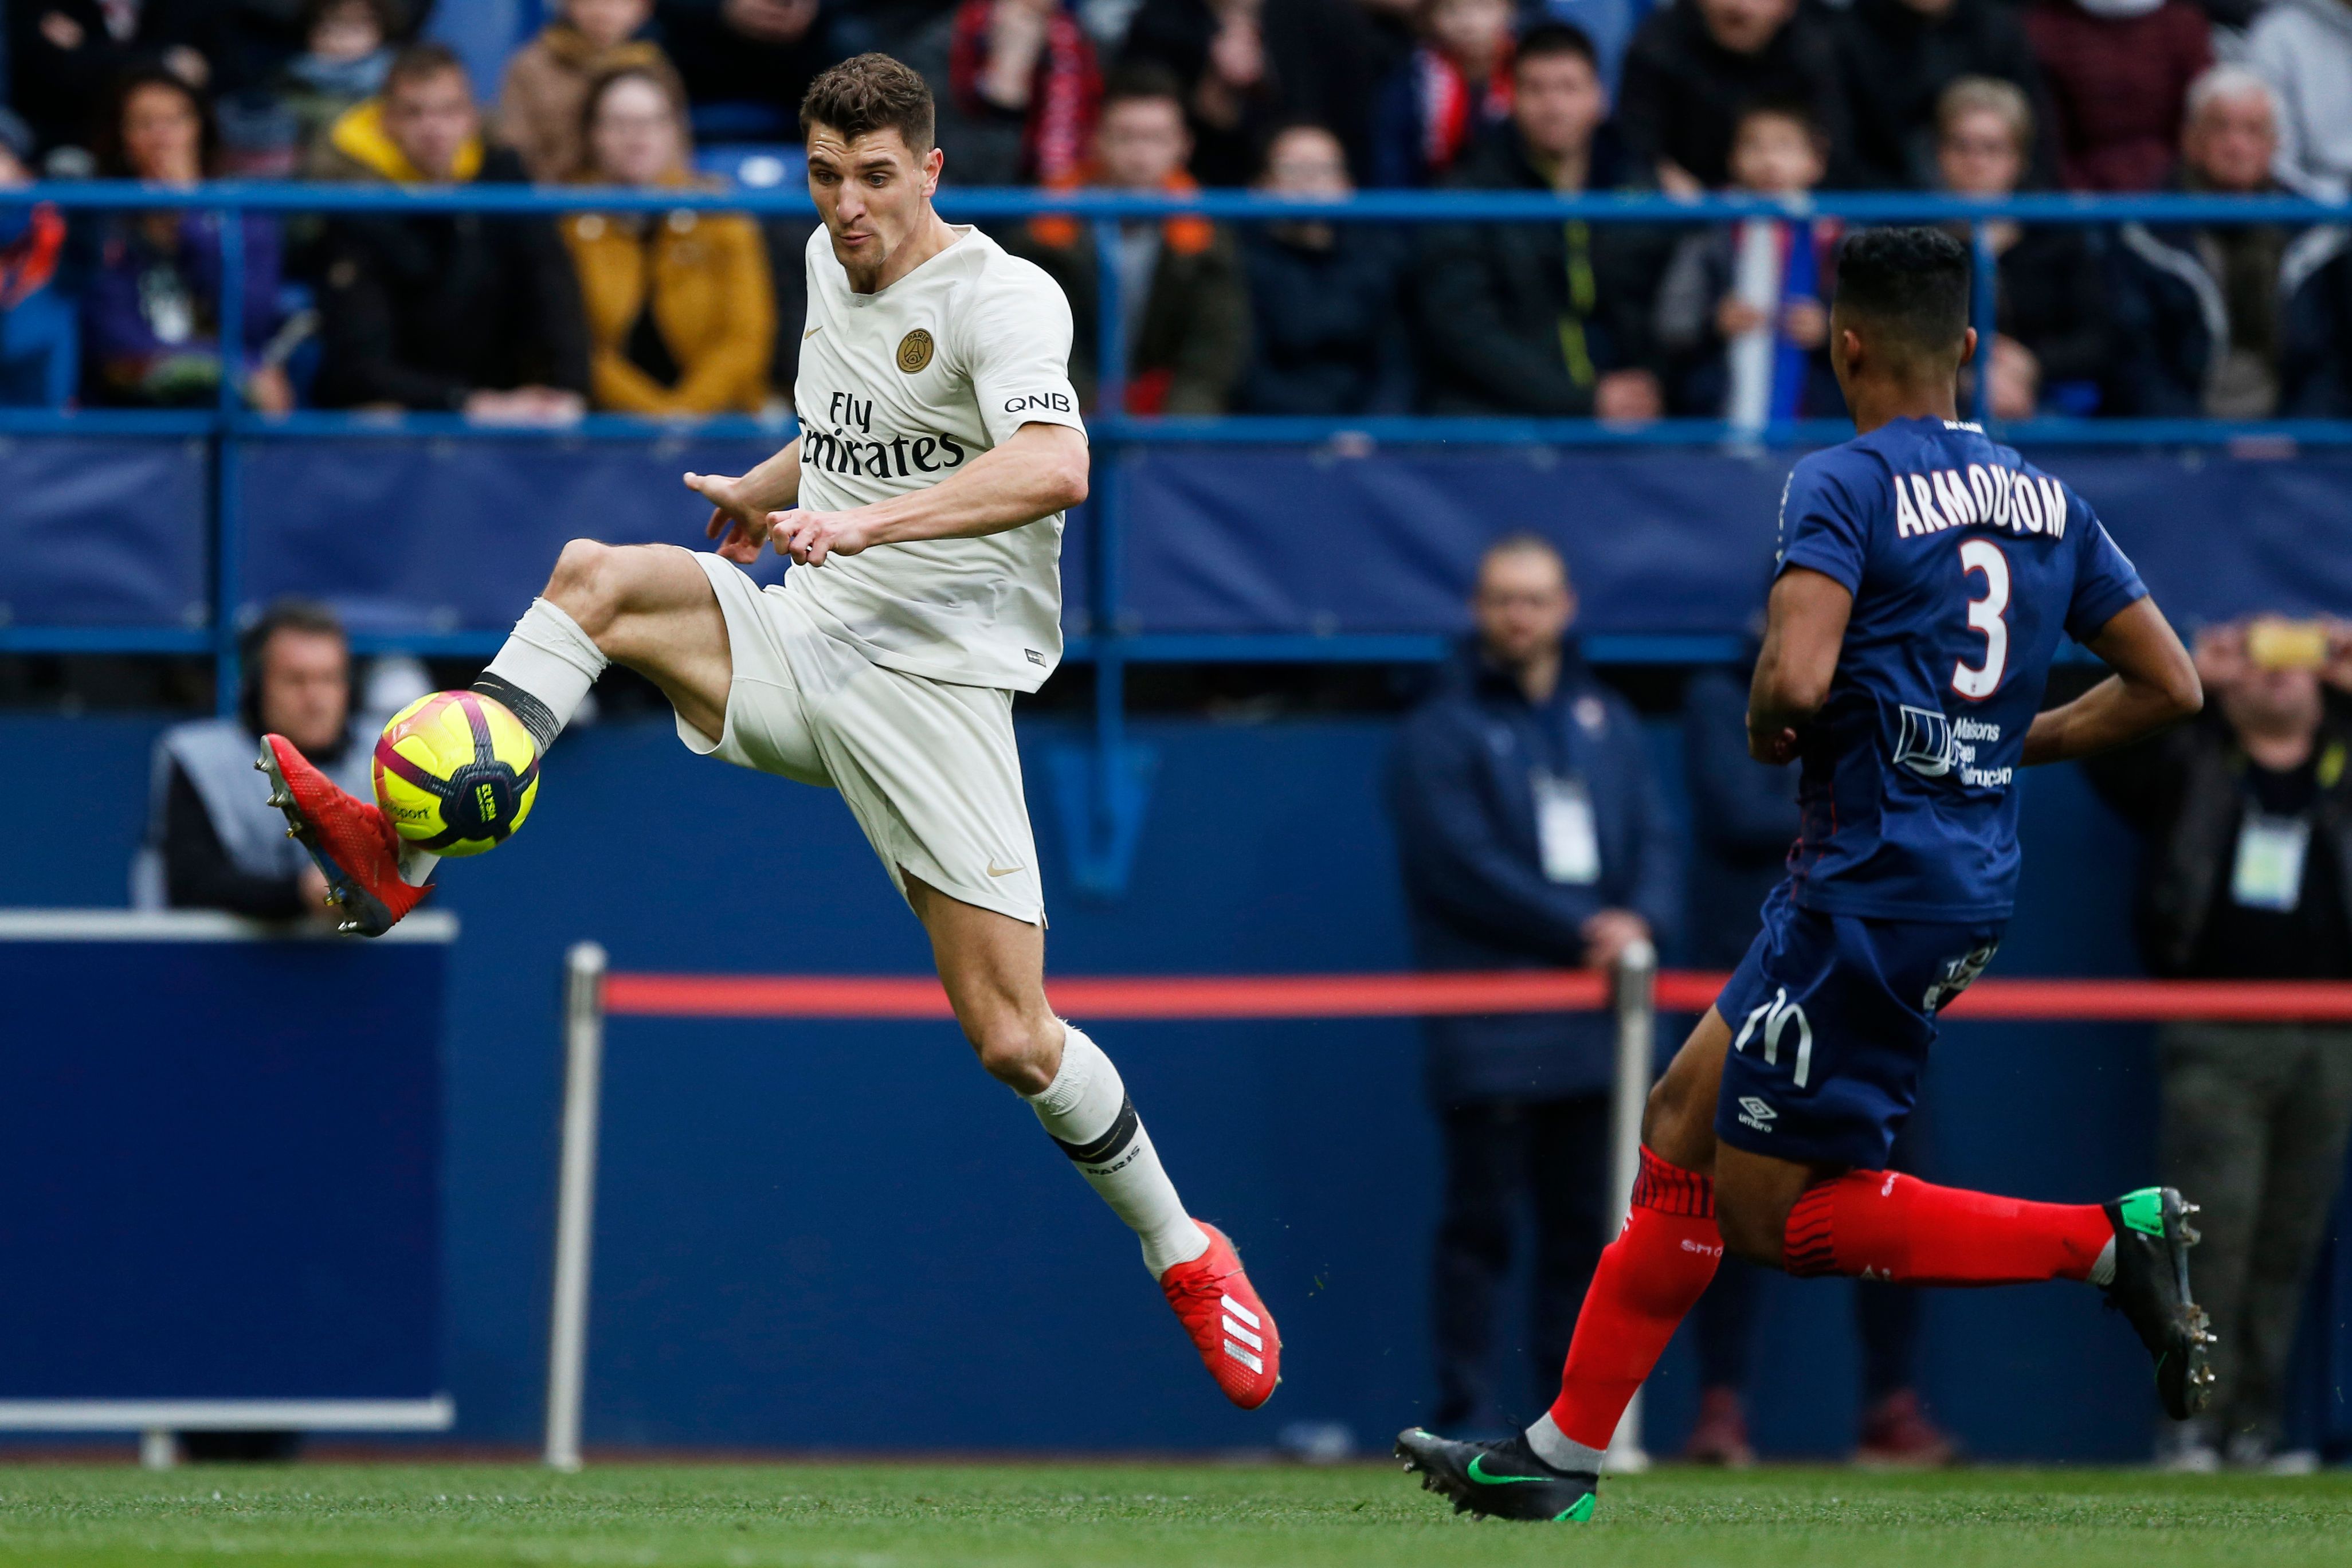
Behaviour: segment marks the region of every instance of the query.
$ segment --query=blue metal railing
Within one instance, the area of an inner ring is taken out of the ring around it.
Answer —
[[[2279,196],[2021,195],[1994,201],[1918,193],[1822,193],[1797,202],[1725,195],[1686,201],[1660,195],[1373,191],[1342,200],[1294,201],[1234,191],[1150,195],[948,187],[937,204],[952,219],[1068,216],[1089,225],[1099,273],[1098,405],[1089,430],[1097,450],[1176,444],[1433,443],[1490,445],[1822,445],[1851,434],[1843,422],[1794,422],[1738,430],[1720,421],[1673,419],[1626,426],[1583,420],[1499,418],[1139,418],[1124,414],[1128,352],[1116,248],[1121,222],[1195,214],[1223,221],[1711,223],[1752,216],[1969,224],[1977,264],[1972,319],[1985,341],[1993,333],[1995,258],[1988,219],[2048,224],[2352,224],[2352,203]],[[238,681],[237,623],[243,577],[241,456],[248,443],[329,438],[647,441],[690,432],[699,437],[789,440],[794,426],[739,416],[676,423],[599,415],[563,427],[477,426],[455,416],[302,413],[273,419],[244,411],[236,377],[224,375],[217,407],[208,411],[0,411],[0,434],[198,437],[213,443],[211,623],[208,628],[0,628],[0,650],[212,653],[223,710],[233,704]],[[226,182],[187,188],[93,180],[0,191],[0,209],[47,202],[73,210],[195,209],[224,213],[349,214],[667,212],[683,209],[807,217],[814,211],[803,189],[652,190],[487,184],[439,187]],[[1099,801],[1109,815],[1118,758],[1125,754],[1125,666],[1138,660],[1272,662],[1437,658],[1444,639],[1429,636],[1237,637],[1138,634],[1125,629],[1122,598],[1126,514],[1120,464],[1097,464],[1087,635],[1071,639],[1070,656],[1095,665]],[[2352,446],[2352,422],[2034,421],[2002,427],[2008,438],[2048,445],[2223,444]],[[1728,658],[1731,638],[1594,638],[1594,657],[1676,662]],[[240,342],[245,238],[241,224],[224,221],[219,342]],[[354,639],[365,649],[485,655],[498,645],[493,633],[389,635]],[[1977,378],[1978,416],[1985,416],[1986,377]]]

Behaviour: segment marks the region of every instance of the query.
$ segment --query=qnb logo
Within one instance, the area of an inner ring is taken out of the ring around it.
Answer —
[[[1756,1096],[1744,1096],[1738,1100],[1740,1123],[1760,1132],[1769,1132],[1773,1131],[1771,1124],[1777,1116],[1777,1110]]]
[[[1004,406],[1006,414],[1016,414],[1032,411],[1067,413],[1072,411],[1072,401],[1068,394],[1058,392],[1045,392],[1015,396],[1007,401]]]
[[[1751,1009],[1734,1042],[1733,1050],[1743,1051],[1761,1027],[1764,1060],[1769,1065],[1779,1066],[1779,1054],[1783,1037],[1792,1023],[1797,1032],[1796,1051],[1793,1067],[1794,1086],[1803,1089],[1808,1084],[1813,1037],[1810,1024],[1801,1005],[1790,1003],[1784,987],[1779,989],[1773,1001]]]

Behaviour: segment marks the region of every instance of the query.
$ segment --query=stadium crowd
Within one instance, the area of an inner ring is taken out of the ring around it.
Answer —
[[[1570,191],[1747,191],[1790,198],[1825,189],[2344,194],[2352,177],[2352,4],[2340,0],[552,0],[494,81],[473,81],[429,0],[34,0],[8,7],[0,187],[96,174],[184,186],[217,177],[692,187],[793,150],[796,100],[815,71],[863,48],[896,53],[932,80],[951,181],[1168,192],[1222,185],[1328,198],[1364,185]],[[242,342],[219,344],[220,220],[201,213],[65,214],[37,205],[0,211],[0,405],[159,406],[212,402],[226,373],[264,414],[302,405],[456,410],[483,420],[562,422],[589,408],[673,417],[776,407],[791,385],[807,225],[704,214],[246,220]],[[1822,349],[1838,225],[1798,216],[1721,226],[1217,224],[1192,217],[1128,226],[1118,256],[1131,349],[1129,412],[1780,417],[1841,412]],[[2341,226],[2028,227],[1998,224],[2000,335],[1986,358],[1997,416],[2352,416],[2352,248]],[[1090,372],[1097,255],[1076,224],[1048,216],[1000,233],[1069,290]]]

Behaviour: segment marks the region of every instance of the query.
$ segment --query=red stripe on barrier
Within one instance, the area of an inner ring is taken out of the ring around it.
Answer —
[[[1072,1016],[1103,1019],[1213,1019],[1385,1016],[1593,1010],[1607,1003],[1607,980],[1595,973],[1528,971],[1494,973],[1126,977],[1060,977],[1048,983],[1055,1007]],[[932,1018],[950,1016],[946,996],[933,978],[674,975],[613,973],[605,981],[605,1011],[635,1016],[733,1017]]]
[[[1048,983],[1055,1008],[1080,1018],[1111,1020],[1387,1017],[1599,1010],[1610,1005],[1607,979],[1593,972],[1522,972],[1247,976],[1061,977]],[[1979,981],[1947,1010],[1976,1020],[2157,1021],[2180,1019],[2243,1022],[2352,1021],[2352,983],[2011,979]],[[945,994],[932,977],[740,976],[615,973],[605,979],[604,1007],[609,1014],[642,1016],[763,1018],[932,1019],[951,1016]],[[1698,1013],[1713,1004],[1726,975],[1670,971],[1658,975],[1656,999],[1661,1013]]]

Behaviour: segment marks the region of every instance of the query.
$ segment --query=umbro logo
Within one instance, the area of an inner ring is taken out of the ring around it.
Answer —
[[[1773,1131],[1771,1124],[1777,1117],[1777,1110],[1758,1097],[1746,1095],[1738,1100],[1740,1113],[1738,1119],[1741,1124],[1758,1131],[1769,1132]]]
[[[1262,1335],[1263,1322],[1257,1314],[1228,1296],[1221,1298],[1222,1327],[1225,1336],[1223,1348],[1226,1354],[1241,1362],[1254,1372],[1264,1372],[1262,1356],[1265,1345]]]

